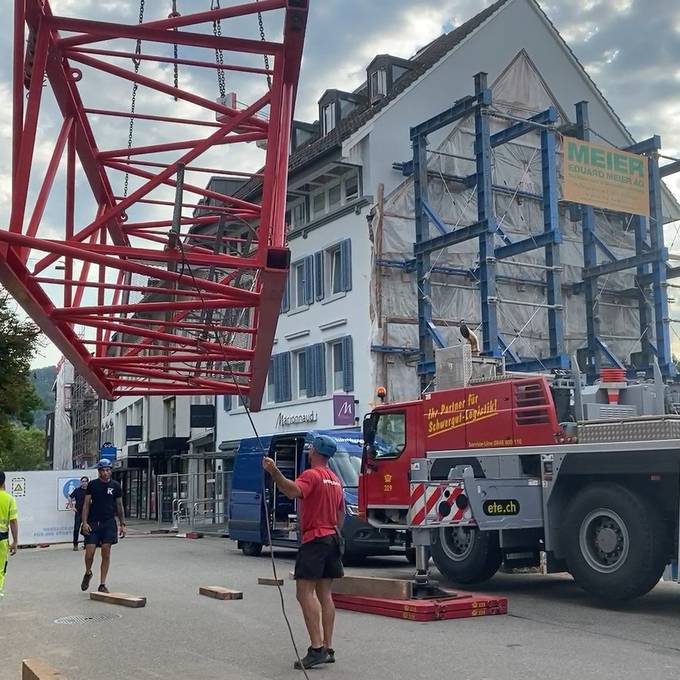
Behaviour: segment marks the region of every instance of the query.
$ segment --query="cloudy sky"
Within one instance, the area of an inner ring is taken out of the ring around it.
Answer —
[[[544,0],[541,5],[635,137],[642,138],[657,133],[662,135],[665,152],[680,157],[680,2],[676,0],[583,0],[577,3],[564,0]],[[327,87],[353,90],[365,76],[365,67],[375,54],[386,53],[407,57],[440,34],[462,23],[489,4],[489,0],[310,0],[311,7],[296,118],[315,120],[318,98]],[[138,11],[137,0],[51,0],[55,14],[72,14],[135,23]],[[0,109],[0,221],[6,223],[8,213],[11,113],[9,106]],[[9,101],[11,61],[8,26],[13,0],[0,0],[2,15],[7,18],[0,43],[0,96],[5,103]],[[147,0],[147,16],[166,16],[170,8],[170,0]],[[55,131],[47,125],[48,133],[39,149],[43,161],[47,160]],[[188,6],[208,8],[211,0],[178,0],[179,11]],[[36,365],[54,363],[56,352],[47,347],[36,361]],[[254,169],[260,159],[254,156],[243,156],[242,163]],[[48,213],[46,220],[54,220],[56,230],[63,207],[57,215]],[[245,32],[257,38],[257,26],[245,26]],[[680,179],[671,185],[680,198]],[[215,90],[217,86],[194,83],[198,89],[204,86]],[[675,228],[668,234],[671,242],[675,240]],[[111,128],[120,141],[120,129]],[[679,237],[673,247],[680,252]],[[273,24],[267,28],[276,36]],[[112,93],[112,97],[119,98],[122,93]]]

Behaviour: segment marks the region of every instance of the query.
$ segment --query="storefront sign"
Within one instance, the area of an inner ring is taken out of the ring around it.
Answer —
[[[314,411],[300,414],[294,414],[288,415],[283,412],[279,412],[276,422],[276,427],[279,428],[294,425],[315,423],[318,422],[318,412]]]
[[[333,411],[334,417],[333,424],[337,426],[349,426],[355,424],[355,410],[354,395],[334,395],[333,400]]]
[[[610,147],[594,144],[570,137],[563,137],[564,162],[563,167],[563,200],[619,212],[648,216],[650,210],[648,168],[646,158],[640,155],[626,152]]]

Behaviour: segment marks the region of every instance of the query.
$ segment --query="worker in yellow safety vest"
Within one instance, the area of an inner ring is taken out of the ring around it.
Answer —
[[[4,585],[7,566],[9,556],[15,554],[17,550],[18,538],[18,514],[16,501],[13,496],[5,491],[5,484],[6,476],[4,472],[0,470],[0,598],[4,597]],[[12,543],[9,542],[9,534],[10,530],[12,535]]]

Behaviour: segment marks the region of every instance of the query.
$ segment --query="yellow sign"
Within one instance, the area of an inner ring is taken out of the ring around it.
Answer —
[[[644,156],[623,151],[610,147],[594,144],[570,137],[563,137],[563,200],[619,212],[648,216],[650,212],[649,197],[649,182],[647,161]]]
[[[494,417],[498,414],[498,400],[494,398],[480,404],[478,395],[474,393],[469,393],[466,398],[443,403],[437,407],[430,407],[426,413],[427,429],[427,437],[433,437],[457,429],[471,423]]]

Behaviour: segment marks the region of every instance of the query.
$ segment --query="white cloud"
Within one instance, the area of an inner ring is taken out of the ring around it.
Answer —
[[[612,105],[637,139],[661,133],[666,153],[680,157],[680,95],[678,88],[680,53],[680,4],[675,0],[590,0],[580,3],[567,3],[560,0],[544,0],[541,4],[606,95]],[[488,0],[315,0],[311,6],[296,117],[309,121],[317,119],[317,102],[325,88],[354,89],[364,80],[366,66],[377,53],[389,53],[406,58],[446,30],[456,27],[492,2]],[[127,0],[51,0],[54,13],[136,24],[138,4]],[[81,86],[85,98],[94,94],[107,105],[122,111],[129,110],[131,84],[112,83],[108,76],[96,75],[86,68]],[[6,223],[9,203],[11,108],[5,105],[0,112],[0,223]],[[205,155],[200,164],[213,167],[225,164],[255,171],[263,156],[251,145],[243,149],[220,147]],[[196,116],[196,107],[186,102],[173,102],[167,95],[139,88],[139,110],[161,109],[180,118]],[[93,122],[102,149],[126,146],[128,120],[101,117]],[[57,113],[47,107],[37,148],[35,173],[38,177],[51,155],[51,145],[58,130]],[[213,100],[218,94],[215,74],[180,70],[180,83]],[[0,101],[11,102],[11,41],[0,41]],[[160,124],[136,122],[135,143],[152,144],[168,140],[172,135]],[[245,78],[228,74],[228,89],[236,89],[241,100],[248,101],[254,94],[254,85]],[[51,202],[46,219],[57,234],[62,227],[63,204]],[[144,63],[141,71],[172,83],[172,68]],[[167,16],[169,2],[146,2],[146,18],[161,18]],[[234,20],[251,38],[260,38],[255,20]],[[164,214],[164,208],[146,206],[131,220]],[[275,37],[276,16],[265,13],[267,35]],[[79,224],[92,218],[92,206],[79,205]],[[122,176],[117,172],[109,173],[116,192],[121,192]],[[172,45],[154,45],[154,53],[171,55]],[[198,137],[205,136],[207,128],[196,126],[186,133]],[[208,176],[194,173],[189,181],[202,186]],[[667,182],[680,196],[680,176]],[[172,198],[172,188],[157,192],[160,196]],[[112,59],[114,63],[130,68],[129,62]],[[131,187],[138,186],[139,180],[132,178]],[[251,63],[262,64],[259,57]]]

